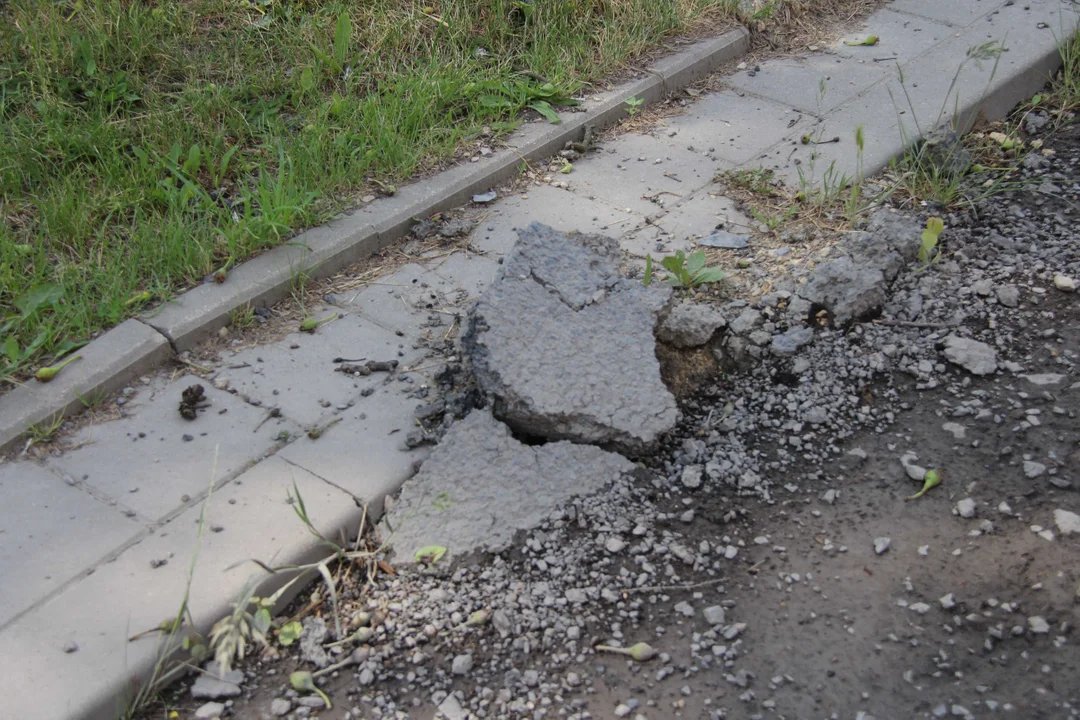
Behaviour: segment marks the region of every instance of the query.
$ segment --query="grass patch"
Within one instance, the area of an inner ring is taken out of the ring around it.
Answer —
[[[132,314],[331,215],[365,192],[392,191],[392,185],[444,160],[486,126],[494,135],[508,130],[525,107],[557,122],[557,109],[585,84],[603,77],[668,37],[733,13],[734,0],[457,0],[363,3],[320,0],[194,0],[167,2],[21,0],[0,5],[0,379],[26,377],[29,370]]]

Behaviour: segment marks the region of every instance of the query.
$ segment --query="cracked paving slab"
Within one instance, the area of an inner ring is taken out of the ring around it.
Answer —
[[[616,241],[598,236],[568,236],[536,223],[519,233],[519,243],[505,262],[503,274],[477,303],[463,339],[481,389],[495,398],[495,415],[521,432],[540,437],[611,446],[632,454],[647,451],[677,422],[678,413],[673,397],[661,380],[653,335],[655,309],[665,304],[670,294],[658,286],[647,288],[621,277],[615,265],[620,253]]]
[[[415,477],[404,485],[400,496],[389,510],[384,524],[389,540],[401,560],[411,562],[415,551],[425,546],[438,545],[459,556],[475,550],[499,551],[508,547],[517,532],[537,526],[569,498],[594,493],[619,476],[635,469],[634,464],[621,456],[595,447],[560,441],[533,447],[513,439],[509,428],[485,410],[476,410],[463,420],[454,424]]]

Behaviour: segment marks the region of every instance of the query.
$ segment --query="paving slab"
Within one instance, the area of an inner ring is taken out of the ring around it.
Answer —
[[[543,223],[567,232],[618,234],[644,220],[644,216],[615,207],[605,202],[588,199],[579,193],[544,185],[529,187],[526,192],[512,195],[500,201],[483,215],[480,223],[470,238],[470,245],[483,252],[501,255],[509,253],[517,239],[517,230],[535,222]]]
[[[415,409],[427,401],[409,395],[427,383],[422,371],[403,375],[412,382],[398,380],[376,383],[374,393],[337,415],[342,419],[315,440],[304,436],[281,450],[278,456],[337,486],[362,501],[371,504],[372,512],[380,511],[383,496],[396,491],[406,479],[415,473],[415,463],[423,461],[431,448],[406,449],[405,442],[407,435],[416,428]],[[430,374],[441,369],[440,365],[427,370]]]
[[[888,65],[851,57],[821,53],[797,58],[781,58],[762,62],[757,68],[736,73],[728,81],[733,87],[746,93],[770,99],[778,103],[804,112],[822,116],[856,96],[868,85],[885,79],[890,69]]]
[[[859,30],[846,34],[830,47],[835,54],[867,62],[874,62],[891,71],[897,66],[915,59],[947,39],[957,31],[954,27],[922,17],[884,9],[868,17]],[[858,42],[870,35],[878,36],[878,43],[872,46],[845,44]]]
[[[576,162],[568,180],[573,191],[588,198],[600,200],[625,211],[644,216],[650,216],[675,203],[678,199],[711,182],[717,173],[732,167],[716,158],[689,151],[682,147],[666,143],[651,135],[629,134],[604,144],[598,152],[591,153]]]
[[[678,116],[669,120],[668,127],[678,132],[674,137],[661,136],[662,142],[685,149],[694,148],[695,152],[706,152],[732,165],[740,165],[751,162],[788,132],[805,132],[812,122],[811,117],[786,105],[731,90],[725,90],[700,99],[689,108],[685,115]]]
[[[124,512],[122,507],[108,505],[74,484],[33,462],[0,464],[0,467],[0,570],[0,628],[49,594],[145,531],[145,527]]]
[[[48,460],[48,465],[58,472],[72,477],[103,497],[114,500],[135,511],[141,521],[155,521],[165,518],[204,492],[216,466],[216,477],[221,478],[235,474],[280,445],[277,436],[284,430],[295,436],[301,428],[286,419],[273,419],[254,430],[266,414],[266,410],[251,405],[232,394],[215,389],[209,382],[186,376],[171,382],[159,379],[141,388],[125,407],[131,414],[125,418],[89,427],[85,432],[85,445]],[[179,416],[178,405],[183,389],[196,382],[202,384],[210,405],[191,422]]]
[[[366,377],[351,376],[336,371],[335,358],[360,359],[381,361],[396,360],[403,366],[421,357],[424,351],[412,348],[412,343],[359,314],[344,314],[334,321],[321,326],[313,333],[293,333],[271,344],[248,348],[224,357],[224,365],[214,378],[247,397],[261,402],[264,408],[279,407],[284,417],[304,427],[311,427],[325,421],[332,415],[353,405],[362,397],[361,393],[382,384],[388,373],[378,372]],[[312,313],[316,317],[327,317],[334,308],[323,307]]]
[[[736,209],[734,201],[706,187],[669,210],[663,216],[655,218],[649,223],[633,229],[619,237],[619,242],[622,250],[637,256],[649,254],[671,254],[677,250],[692,251],[697,247],[695,240],[705,237],[722,228],[735,233],[749,232],[751,221]]]
[[[463,303],[458,303],[459,307],[475,300],[494,280],[499,269],[499,262],[494,258],[466,250],[460,250],[426,264],[437,276],[447,281],[449,288],[459,288],[464,290],[466,295]]]
[[[345,292],[340,294],[338,301],[348,309],[405,339],[408,346],[426,336],[423,328],[450,326],[450,317],[437,311],[446,309],[447,298],[442,297],[441,289],[445,287],[445,280],[421,264],[413,262],[400,268],[390,275],[373,281],[352,294]]]
[[[433,545],[445,547],[456,557],[477,550],[500,551],[509,545],[516,532],[536,527],[563,503],[575,496],[593,494],[622,474],[635,470],[634,464],[619,455],[594,447],[562,441],[538,446],[525,445],[512,437],[508,427],[494,419],[489,410],[477,410],[452,426],[415,478],[406,483],[383,524],[399,562],[412,562],[417,549]]]
[[[893,10],[920,16],[947,24],[958,26],[965,26],[986,15],[1012,2],[1012,0],[948,0],[944,2],[940,0],[892,0],[889,8]]]
[[[9,688],[26,687],[33,691],[8,693],[4,701],[4,717],[18,718],[114,720],[123,708],[129,680],[148,671],[158,642],[154,632],[133,643],[128,637],[156,626],[165,618],[175,615],[182,599],[197,539],[201,505],[189,508],[142,541],[124,550],[115,560],[96,566],[94,572],[77,580],[0,631],[0,670]],[[312,522],[324,533],[353,532],[360,516],[350,495],[279,459],[272,458],[247,471],[212,496],[188,604],[197,624],[204,629],[231,610],[230,605],[248,580],[266,575],[253,564],[239,562],[252,557],[280,564],[311,561],[327,552],[300,522],[286,498],[295,481],[302,495]],[[66,654],[64,646],[73,642],[79,649]],[[269,585],[258,594],[269,595],[277,585]],[[202,477],[206,490],[209,474]]]

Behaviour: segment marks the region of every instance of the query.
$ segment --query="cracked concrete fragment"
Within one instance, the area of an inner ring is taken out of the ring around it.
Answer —
[[[661,436],[675,427],[678,415],[675,399],[662,383],[653,334],[655,320],[670,296],[665,291],[622,278],[615,264],[619,249],[614,240],[596,236],[569,236],[535,223],[519,233],[519,241],[505,262],[503,273],[479,299],[469,319],[463,341],[480,389],[492,397],[495,415],[520,432],[533,436],[609,446],[632,454],[643,453],[655,448]]]

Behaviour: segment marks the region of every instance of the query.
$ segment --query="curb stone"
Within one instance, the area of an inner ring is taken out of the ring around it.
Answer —
[[[119,391],[130,379],[147,372],[170,357],[172,352],[166,339],[145,324],[129,318],[76,352],[82,358],[73,362],[47,384],[31,380],[0,397],[0,450],[13,445],[30,426],[59,415],[66,416],[83,407],[81,396],[88,399]]]
[[[165,361],[171,352],[185,352],[229,323],[231,312],[245,305],[269,306],[286,296],[297,272],[304,270],[314,279],[328,276],[369,256],[405,235],[415,220],[468,203],[473,194],[483,192],[517,174],[520,161],[544,159],[558,152],[568,140],[578,138],[587,124],[606,128],[624,116],[624,101],[631,96],[643,99],[645,106],[714,72],[723,64],[749,50],[749,31],[740,26],[718,37],[696,43],[657,62],[648,77],[626,83],[582,105],[588,112],[566,113],[562,125],[533,124],[523,128],[515,146],[498,152],[482,164],[459,164],[429,179],[403,187],[395,196],[346,212],[325,224],[302,232],[291,240],[235,267],[224,284],[200,284],[149,314],[116,327],[82,349],[84,357],[46,386],[49,391],[27,384],[0,398],[0,450],[6,449],[22,436],[28,426],[59,413],[67,416],[81,405],[73,390],[84,394],[116,391],[133,377]],[[131,322],[160,333],[160,343],[130,326],[117,335],[113,333]],[[86,367],[81,375],[73,372],[77,363]]]

